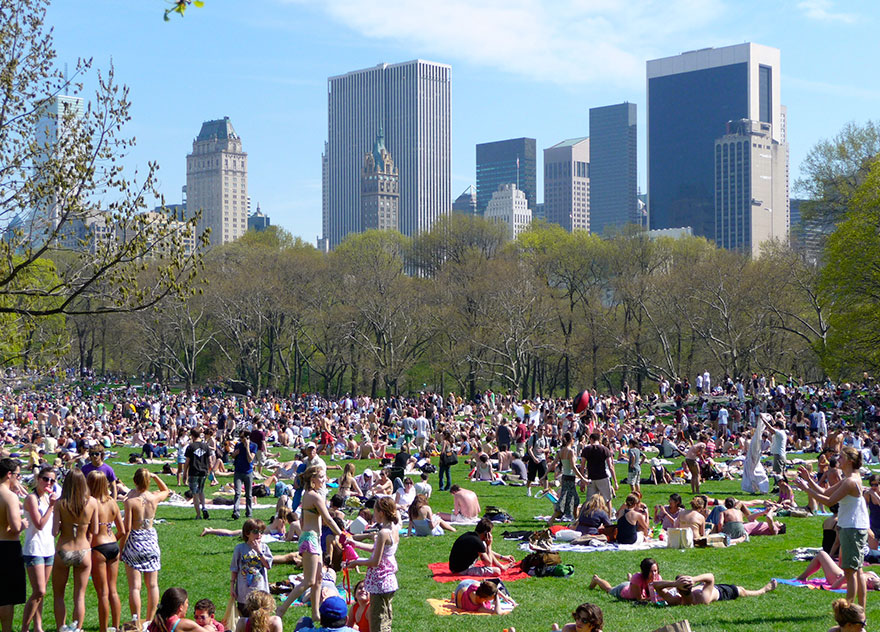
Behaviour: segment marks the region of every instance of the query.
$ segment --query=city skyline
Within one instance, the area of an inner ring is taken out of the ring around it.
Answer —
[[[413,58],[432,59],[453,65],[452,142],[452,195],[475,183],[474,146],[496,138],[533,137],[543,149],[563,138],[588,136],[588,108],[625,101],[639,105],[639,183],[646,190],[644,65],[648,59],[679,54],[686,50],[750,40],[781,49],[784,57],[782,101],[789,107],[788,141],[791,149],[791,180],[796,180],[803,156],[816,141],[834,136],[847,121],[865,122],[880,112],[880,91],[863,82],[874,74],[864,53],[871,46],[874,16],[859,14],[857,3],[785,2],[756,11],[757,3],[673,2],[663,7],[664,20],[656,20],[659,9],[638,1],[622,9],[515,3],[504,9],[493,3],[475,2],[425,8],[401,1],[379,27],[380,12],[365,10],[366,3],[258,2],[248,13],[218,1],[165,25],[151,3],[120,5],[98,0],[92,12],[78,12],[75,6],[57,3],[49,8],[48,22],[54,27],[59,64],[94,55],[96,66],[106,69],[112,57],[117,79],[131,86],[132,120],[126,131],[139,141],[123,164],[143,171],[149,159],[160,162],[159,185],[168,203],[178,202],[185,175],[182,156],[189,152],[194,128],[204,121],[230,115],[249,153],[249,188],[254,206],[259,202],[279,225],[311,242],[321,231],[321,152],[326,135],[326,78],[352,69]],[[516,47],[503,41],[513,18],[528,18],[532,11],[537,18],[528,23],[535,42]],[[579,53],[595,53],[576,68],[564,60],[573,41]],[[233,34],[239,44],[234,53],[208,43]],[[441,9],[462,19],[441,19],[433,14]],[[543,174],[539,164],[537,192],[543,192]],[[423,22],[423,30],[404,27]]]

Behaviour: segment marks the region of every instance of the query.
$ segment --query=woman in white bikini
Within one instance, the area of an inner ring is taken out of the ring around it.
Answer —
[[[83,623],[85,615],[85,594],[91,569],[91,536],[98,530],[98,504],[89,495],[85,477],[80,470],[74,469],[69,472],[65,478],[60,499],[56,504],[53,520],[53,534],[58,536],[52,575],[53,600],[56,626],[60,629],[66,625],[65,589],[72,568],[74,583],[74,603],[73,614],[74,626],[77,630]]]

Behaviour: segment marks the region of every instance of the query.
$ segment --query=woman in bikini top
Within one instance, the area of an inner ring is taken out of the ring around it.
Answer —
[[[61,598],[54,598],[54,608],[56,624],[60,630],[66,623],[66,608],[63,597],[72,568],[74,579],[74,600],[73,619],[80,625],[85,619],[85,593],[91,568],[91,555],[90,538],[98,530],[98,511],[97,502],[89,496],[85,477],[79,469],[73,469],[67,475],[63,484],[61,498],[56,504],[53,520],[53,534],[58,536],[56,548],[56,562],[53,566],[52,573],[53,594]]]
[[[98,597],[99,631],[106,632],[108,625],[108,614],[112,616],[112,624],[115,629],[120,629],[121,615],[121,605],[117,590],[117,583],[120,551],[116,536],[112,530],[114,523],[120,536],[124,533],[124,525],[117,502],[110,496],[108,480],[102,471],[94,470],[87,476],[87,482],[92,498],[98,503],[98,529],[91,538],[92,552],[92,581]]]

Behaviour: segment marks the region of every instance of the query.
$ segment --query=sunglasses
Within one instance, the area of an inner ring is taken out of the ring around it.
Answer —
[[[40,479],[45,482],[51,484],[56,482],[56,480],[57,479],[44,476],[41,476]]]
[[[92,456],[99,456],[102,454],[99,452],[90,452],[89,455]]]
[[[850,625],[854,625],[858,626],[863,629],[866,627],[866,620],[862,620],[862,621],[849,622],[852,624]]]

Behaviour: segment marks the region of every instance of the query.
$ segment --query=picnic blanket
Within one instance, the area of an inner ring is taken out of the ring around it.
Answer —
[[[794,561],[810,561],[823,550],[821,547],[802,547],[787,551]]]
[[[631,551],[646,550],[660,548],[666,548],[667,544],[664,540],[649,540],[628,545],[613,543],[604,543],[600,545],[593,546],[575,545],[565,542],[554,542],[552,550],[558,552],[570,552],[587,553],[611,551]],[[520,550],[531,553],[532,552],[529,543],[525,542],[519,545]]]
[[[441,599],[430,599],[430,598],[425,601],[432,607],[435,615],[443,616],[458,615],[467,615],[488,616],[494,614],[489,612],[471,612],[462,610],[456,607],[453,601],[449,599],[439,600]],[[510,611],[503,611],[499,614],[506,614]]]
[[[448,562],[436,562],[427,566],[432,573],[434,581],[442,583],[458,582],[467,579],[479,579],[474,577],[465,575],[453,574],[449,569]],[[502,581],[507,582],[525,579],[531,577],[523,571],[518,563],[512,567],[503,571],[499,577]],[[476,566],[483,566],[481,563]]]
[[[804,587],[812,589],[817,589],[826,590],[839,593],[846,593],[846,589],[832,589],[826,579],[822,578],[812,578],[805,581],[798,580],[797,578],[789,579],[775,578],[778,584],[783,584],[798,587]]]
[[[167,500],[158,504],[161,506],[167,506],[193,508],[193,504],[191,500],[187,500]],[[206,502],[205,508],[212,511],[232,510],[232,505],[215,504],[210,502]],[[276,504],[266,504],[254,503],[252,506],[253,509],[274,509]],[[244,506],[245,504],[243,500],[240,503],[240,511]]]

